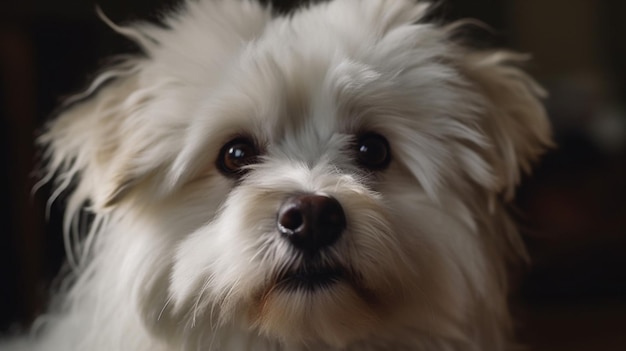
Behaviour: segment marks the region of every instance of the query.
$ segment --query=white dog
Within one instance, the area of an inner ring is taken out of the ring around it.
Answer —
[[[337,0],[307,7],[289,16],[273,16],[270,10],[250,0],[189,0],[159,25],[142,23],[127,27],[110,26],[140,44],[144,54],[122,58],[104,73],[51,124],[40,140],[49,153],[49,178],[56,176],[59,192],[73,184],[66,211],[67,238],[74,273],[45,316],[40,318],[30,335],[5,344],[3,350],[89,351],[258,350],[506,350],[512,348],[512,324],[507,307],[507,265],[525,258],[524,247],[505,208],[522,173],[550,142],[550,127],[539,99],[543,91],[515,65],[525,57],[505,51],[475,51],[453,40],[459,25],[439,26],[422,21],[429,5],[409,0]],[[94,214],[91,229],[80,241],[73,230],[84,205]]]

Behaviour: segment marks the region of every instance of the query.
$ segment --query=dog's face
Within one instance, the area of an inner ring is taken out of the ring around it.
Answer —
[[[450,42],[451,30],[418,23],[426,8],[409,1],[338,1],[301,11],[290,18],[271,18],[267,11],[253,4],[227,1],[190,2],[187,9],[167,21],[169,28],[146,26],[125,29],[143,45],[148,57],[129,59],[107,73],[116,79],[64,113],[41,139],[51,148],[51,167],[81,177],[68,211],[89,199],[96,216],[107,219],[98,233],[105,261],[119,261],[116,284],[137,303],[149,328],[197,341],[221,326],[235,325],[287,343],[345,345],[372,335],[391,335],[398,330],[455,338],[472,333],[472,318],[480,324],[506,323],[504,261],[520,254],[517,239],[497,200],[510,194],[521,172],[549,141],[549,130],[532,81],[508,63],[518,58],[506,53],[476,53]]]

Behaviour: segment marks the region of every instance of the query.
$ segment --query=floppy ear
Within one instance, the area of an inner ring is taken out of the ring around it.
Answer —
[[[486,99],[481,120],[481,126],[491,140],[492,148],[487,154],[488,161],[493,165],[497,183],[495,191],[502,193],[507,200],[513,198],[515,187],[519,182],[522,172],[530,172],[532,163],[549,147],[553,146],[551,135],[551,128],[544,108],[540,98],[545,97],[546,93],[534,80],[517,66],[527,59],[526,55],[503,51],[494,52],[480,52],[463,55],[461,70],[477,88]]]
[[[67,188],[72,181],[76,187],[70,199],[74,206],[81,206],[85,201],[90,200],[94,209],[103,209],[115,202],[131,186],[138,181],[139,175],[136,169],[132,169],[133,159],[137,157],[139,144],[134,146],[127,140],[134,137],[129,127],[128,116],[132,115],[137,107],[133,101],[137,101],[137,62],[128,62],[102,74],[82,97],[77,97],[56,119],[49,123],[43,134],[38,138],[38,143],[44,147],[49,169],[48,179],[55,175],[59,191]]]

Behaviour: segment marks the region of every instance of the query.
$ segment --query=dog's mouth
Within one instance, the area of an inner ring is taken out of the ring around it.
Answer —
[[[302,265],[304,266],[286,271],[278,275],[275,287],[278,289],[292,291],[302,290],[307,291],[315,291],[321,289],[326,289],[331,287],[335,284],[339,282],[347,279],[347,275],[344,269],[339,266],[314,266]]]

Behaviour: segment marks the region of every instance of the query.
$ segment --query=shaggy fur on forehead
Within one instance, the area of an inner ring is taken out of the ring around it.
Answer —
[[[410,0],[336,0],[306,7],[288,16],[276,16],[256,2],[244,0],[188,0],[158,25],[147,23],[110,27],[138,43],[143,54],[123,57],[95,80],[91,88],[76,98],[39,139],[49,158],[49,180],[54,177],[58,187],[52,201],[74,181],[66,211],[65,230],[69,261],[75,272],[73,283],[43,322],[37,349],[152,350],[465,350],[503,350],[509,348],[512,326],[507,307],[506,265],[524,259],[525,250],[505,209],[522,174],[550,143],[550,127],[539,99],[544,93],[517,65],[526,57],[505,51],[476,51],[452,40],[458,25],[444,27],[423,22],[429,4]],[[274,285],[281,275],[306,263],[276,232],[276,212],[286,198],[302,192],[333,196],[343,207],[348,225],[337,243],[323,252],[319,261],[339,266],[348,278],[321,292],[282,291]],[[235,181],[223,175],[216,166],[221,148],[232,139],[248,138],[260,151],[258,163],[248,166],[246,175]],[[362,169],[354,160],[355,142],[366,133],[376,133],[387,139],[392,160],[384,171]],[[74,229],[85,203],[96,219],[83,240]]]
[[[541,106],[535,103],[531,92],[541,94],[541,90],[520,71],[507,64],[524,58],[507,52],[480,53],[472,52],[450,42],[451,31],[418,22],[429,6],[411,1],[373,1],[365,7],[359,0],[348,0],[322,4],[286,17],[272,18],[269,11],[254,2],[190,1],[175,15],[164,20],[165,28],[146,24],[125,28],[112,26],[142,46],[148,58],[131,58],[105,73],[94,84],[113,78],[128,77],[111,83],[119,93],[96,101],[103,117],[70,125],[73,129],[95,127],[103,131],[93,140],[82,140],[73,133],[63,133],[73,140],[58,139],[49,143],[48,138],[54,131],[42,137],[42,141],[58,151],[52,153],[52,169],[58,169],[64,161],[73,160],[72,171],[97,171],[96,179],[101,178],[105,186],[85,190],[98,207],[104,205],[126,191],[131,185],[157,165],[155,159],[172,164],[169,183],[173,186],[185,172],[185,159],[196,144],[179,145],[184,141],[175,130],[179,130],[193,140],[198,113],[204,113],[208,124],[213,111],[202,111],[195,101],[218,87],[229,86],[240,75],[246,84],[233,87],[250,101],[256,111],[242,111],[242,115],[259,113],[267,120],[267,110],[283,107],[282,114],[299,114],[317,111],[302,111],[317,95],[328,94],[329,81],[334,79],[335,99],[343,104],[361,95],[363,108],[353,110],[379,113],[379,121],[370,122],[386,125],[401,106],[398,98],[424,110],[406,131],[438,131],[440,140],[458,139],[459,149],[448,148],[448,154],[425,152],[410,164],[420,167],[414,171],[432,197],[445,180],[438,170],[454,164],[484,186],[504,190],[509,197],[520,176],[518,166],[529,168],[528,162],[542,150],[535,145],[550,144],[545,132],[548,128]],[[257,96],[262,89],[277,90],[278,105]],[[421,147],[441,150],[418,135],[406,136]],[[272,125],[268,120],[247,121],[255,131]],[[386,96],[386,86],[404,92],[404,96]],[[124,165],[124,169],[102,168],[102,163]],[[97,162],[111,157],[128,159],[118,162]],[[385,107],[378,102],[390,104],[387,111],[371,111]],[[490,114],[496,117],[477,120],[476,116]],[[95,142],[109,146],[104,149],[89,145]],[[67,123],[56,123],[54,129],[63,129]],[[219,106],[222,95],[211,97]],[[116,116],[133,116],[116,122]],[[80,105],[73,115],[82,116]],[[257,76],[251,81],[245,70]],[[378,84],[363,84],[375,78]],[[455,111],[445,111],[454,102]],[[119,143],[128,143],[130,147],[119,147]],[[125,152],[116,154],[114,147]]]

